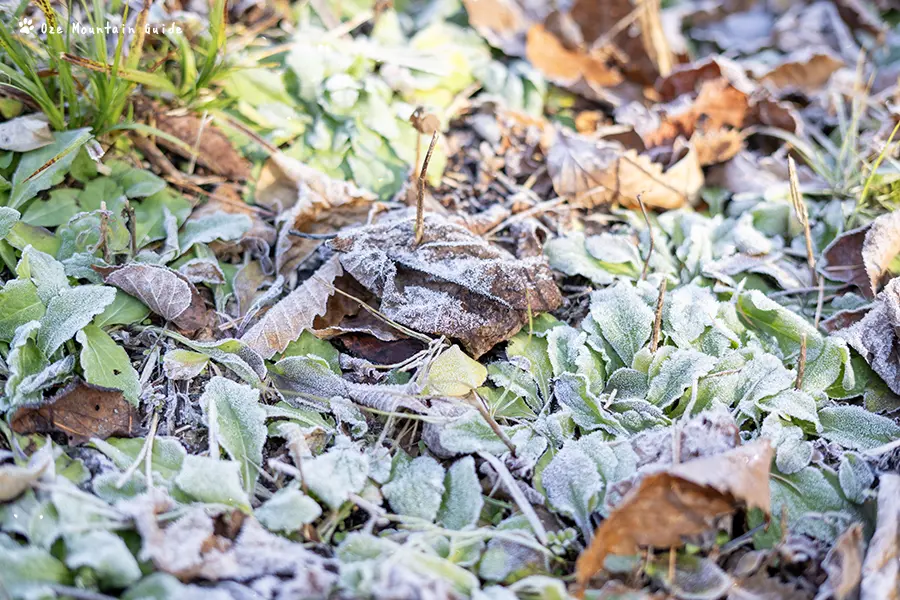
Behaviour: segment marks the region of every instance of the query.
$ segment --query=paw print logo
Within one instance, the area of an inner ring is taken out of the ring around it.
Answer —
[[[35,27],[31,18],[25,17],[18,23],[20,33],[28,35],[34,33]]]

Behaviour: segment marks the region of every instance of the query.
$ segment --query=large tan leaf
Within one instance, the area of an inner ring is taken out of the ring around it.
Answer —
[[[900,251],[900,212],[889,212],[880,216],[868,225],[841,234],[822,252],[827,264],[822,271],[830,279],[856,285],[867,298],[874,298],[882,283],[891,276],[887,266]]]
[[[262,356],[267,359],[284,350],[289,343],[299,338],[305,329],[311,329],[316,317],[325,313],[330,296],[334,293],[332,282],[343,273],[338,257],[334,256],[327,261],[308,279],[286,297],[277,303],[248,331],[240,339]]]
[[[700,458],[678,465],[666,471],[648,475],[630,492],[597,529],[593,540],[577,561],[576,579],[582,588],[602,567],[609,554],[634,554],[639,546],[680,547],[683,543],[683,536],[699,534],[710,528],[716,518],[732,513],[740,507],[758,507],[768,514],[770,505],[770,497],[768,480],[773,451],[768,440],[759,440],[718,455]]]
[[[864,560],[862,572],[861,600],[900,600],[900,475],[886,473],[881,475],[879,484],[877,525]]]
[[[692,149],[668,170],[664,171],[662,165],[652,162],[650,158],[631,150],[625,150],[619,143],[601,140],[595,140],[576,135],[560,134],[549,150],[547,161],[548,168],[555,190],[560,196],[569,198],[583,206],[590,207],[612,202],[618,202],[629,207],[637,207],[639,195],[646,206],[664,209],[674,209],[683,206],[696,196],[703,184],[703,175],[696,152]]]

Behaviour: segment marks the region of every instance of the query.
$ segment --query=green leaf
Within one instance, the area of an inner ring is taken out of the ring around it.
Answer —
[[[654,313],[644,302],[629,283],[621,282],[613,286],[592,293],[590,304],[591,321],[588,325],[587,333],[597,336],[613,350],[615,357],[610,357],[611,361],[618,366],[630,367],[635,355],[648,341],[652,332]]]
[[[42,191],[52,186],[55,180],[61,179],[77,155],[76,151],[92,137],[90,128],[55,133],[56,140],[51,144],[23,155],[13,176],[9,204],[13,208],[18,208]]]
[[[0,534],[0,567],[3,589],[13,599],[51,598],[56,596],[45,584],[70,584],[72,580],[70,573],[63,564],[48,552],[34,546],[21,546],[4,534]]]
[[[18,220],[14,225],[6,237],[6,241],[11,246],[19,250],[24,250],[27,246],[32,245],[37,249],[48,254],[56,256],[61,245],[61,241],[56,235],[45,228],[41,227],[36,227]]]
[[[75,201],[80,191],[72,188],[61,188],[51,191],[49,200],[36,200],[30,204],[22,217],[22,221],[32,226],[53,227],[62,225],[79,212],[79,207]]]
[[[220,504],[237,508],[249,514],[251,510],[249,497],[242,486],[241,465],[236,462],[194,455],[186,455],[181,470],[175,478],[174,482],[181,491],[201,502]]]
[[[100,210],[103,203],[105,203],[108,210],[118,213],[125,207],[125,192],[113,177],[101,177],[92,180],[85,184],[78,197],[78,203],[84,211],[93,211]]]
[[[66,538],[67,551],[65,559],[67,566],[72,569],[78,569],[82,567],[89,567],[95,571],[101,584],[106,587],[117,588],[123,588],[139,580],[142,574],[139,565],[121,537],[107,531],[98,530]]]
[[[46,305],[63,291],[70,288],[67,276],[63,265],[53,257],[28,245],[24,250],[22,256],[16,268],[16,272],[20,279],[30,279],[36,286],[38,295],[42,302]]]
[[[45,312],[45,307],[38,295],[36,286],[30,281],[15,279],[7,282],[0,291],[0,341],[11,341],[18,327],[28,322],[41,319]]]
[[[425,394],[445,396],[465,396],[484,383],[487,376],[487,371],[485,367],[464,353],[458,346],[454,345],[439,355],[430,365],[423,392]]]
[[[504,443],[491,428],[479,412],[475,410],[467,410],[462,416],[453,420],[437,429],[438,441],[441,448],[453,454],[468,454],[482,451],[497,455],[501,455],[509,450]]]
[[[178,349],[167,351],[163,358],[163,366],[166,374],[170,379],[177,380],[190,380],[194,378],[204,371],[210,360],[208,356],[202,353]]]
[[[514,358],[525,359],[519,363],[528,362],[522,365],[533,377],[537,384],[544,402],[550,401],[550,384],[553,374],[553,367],[550,360],[548,349],[548,341],[546,337],[538,335],[524,327],[517,334],[510,339],[506,351],[507,355],[512,361]]]
[[[322,513],[322,509],[314,500],[295,487],[287,487],[278,491],[254,512],[257,519],[270,531],[289,533],[299,530],[302,526],[314,522]]]
[[[122,390],[124,396],[133,406],[138,406],[141,389],[141,385],[138,374],[133,367],[125,350],[121,347],[106,333],[95,325],[89,324],[76,334],[77,341],[82,347],[80,362],[86,381],[95,385]]]
[[[249,492],[253,491],[262,463],[262,450],[266,439],[265,412],[259,404],[259,392],[249,387],[221,377],[213,377],[207,384],[200,401],[209,423],[210,435],[214,435],[230,457],[241,465],[241,475],[245,489]]]
[[[197,352],[204,354],[216,362],[228,368],[245,381],[255,387],[260,387],[262,378],[266,376],[267,370],[262,357],[247,344],[239,339],[228,338],[210,342],[200,342],[194,341],[173,332],[167,332],[168,335]]]
[[[299,338],[289,343],[283,352],[280,358],[286,358],[294,356],[307,356],[311,355],[325,360],[335,374],[341,375],[341,370],[339,362],[339,352],[328,341],[319,339],[310,330],[304,330]]]
[[[179,440],[173,437],[159,436],[155,438],[151,454],[151,472],[160,478],[160,482],[167,484],[171,483],[182,467],[186,452]],[[144,438],[109,438],[105,441],[94,437],[90,443],[109,458],[120,469],[124,470],[131,466],[137,458],[145,442]]]
[[[847,452],[842,456],[838,471],[840,485],[845,496],[851,501],[861,505],[867,499],[867,493],[871,488],[875,480],[875,476],[863,457],[853,452]]]
[[[695,350],[687,350],[677,349],[669,357],[664,360],[658,374],[651,379],[647,399],[651,403],[664,409],[671,405],[702,377],[708,374],[716,364],[716,359],[712,357]]]
[[[163,179],[148,171],[141,169],[133,168],[129,168],[115,175],[115,179],[125,194],[128,198],[144,198],[160,192],[166,188],[166,183]],[[108,208],[113,209],[109,204]]]
[[[819,416],[822,426],[821,436],[846,448],[857,450],[869,450],[900,438],[900,426],[891,419],[870,412],[860,406],[845,405],[828,407],[819,410]]]
[[[438,522],[448,529],[457,530],[462,530],[470,528],[476,525],[484,505],[481,484],[475,469],[474,459],[469,455],[453,463],[447,471],[444,483],[444,495],[437,516]]]
[[[50,301],[46,312],[41,319],[41,326],[37,340],[38,346],[46,356],[50,356],[65,342],[73,337],[77,332],[90,323],[94,316],[102,312],[115,299],[115,290],[110,287],[94,285],[84,285],[64,290]]]
[[[434,521],[441,506],[444,492],[444,468],[433,458],[424,455],[411,460],[404,452],[396,456],[391,480],[381,488],[394,513],[423,519],[430,522]]]
[[[326,453],[304,462],[303,469],[306,483],[313,494],[332,509],[337,509],[348,499],[350,494],[360,492],[366,484],[369,470],[369,457],[361,452],[347,437],[339,437],[334,446]]]
[[[11,230],[14,224],[18,221],[21,216],[19,212],[11,208],[5,207],[0,207],[0,240],[4,240]]]
[[[219,211],[212,214],[188,221],[184,226],[179,236],[179,248],[182,253],[187,252],[195,243],[209,243],[216,240],[231,241],[240,239],[252,227],[252,222],[249,216],[242,214],[231,214]]]
[[[117,289],[114,301],[110,304],[98,315],[93,319],[93,324],[99,327],[109,327],[115,325],[129,325],[141,322],[150,314],[150,310],[138,299],[122,291]]]

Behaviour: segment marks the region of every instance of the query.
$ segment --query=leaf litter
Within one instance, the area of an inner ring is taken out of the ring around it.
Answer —
[[[659,598],[890,598],[896,596],[900,411],[898,267],[895,18],[886,2],[781,3],[434,1],[400,4],[321,1],[307,3],[146,6],[123,17],[146,35],[123,34],[127,51],[43,32],[42,25],[122,19],[113,6],[74,7],[64,19],[50,5],[21,6],[16,16],[37,29],[33,41],[0,23],[1,67],[10,84],[0,89],[0,458],[0,587],[10,598]],[[152,32],[162,22],[180,25],[164,36]]]

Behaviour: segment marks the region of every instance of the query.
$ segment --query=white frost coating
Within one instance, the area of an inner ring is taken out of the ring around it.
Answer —
[[[891,419],[868,411],[864,407],[853,405],[842,405],[823,408],[819,413],[822,429],[821,436],[846,448],[857,450],[868,450],[896,440],[900,437],[900,426]]]
[[[349,497],[350,493],[358,493],[365,486],[369,469],[369,457],[360,452],[356,446],[346,437],[338,437],[333,448],[326,453],[303,463],[304,478],[311,492],[333,509],[339,508]]]
[[[541,480],[547,497],[553,508],[571,517],[578,525],[588,540],[593,531],[590,515],[597,506],[599,496],[604,488],[604,483],[593,460],[575,443],[568,441],[543,471]]]
[[[703,334],[706,328],[713,325],[718,312],[719,303],[708,288],[702,288],[692,283],[678,288],[667,295],[663,315],[663,329],[672,339],[679,348],[684,348],[688,347]]]
[[[63,264],[50,255],[36,249],[29,245],[24,250],[20,261],[16,268],[17,274],[23,278],[30,278],[37,288],[38,296],[45,305],[62,291],[70,287]]]
[[[134,263],[118,268],[104,277],[106,282],[139,299],[154,312],[168,321],[175,320],[191,306],[194,292],[190,283],[175,272],[165,267],[147,264],[138,264]]]
[[[266,528],[272,531],[290,533],[296,531],[304,525],[312,522],[322,514],[321,508],[313,499],[294,487],[282,488],[254,512],[255,516]]]
[[[200,402],[208,419],[210,403],[215,403],[215,428],[210,423],[210,430],[215,432],[219,443],[232,459],[240,463],[242,481],[246,490],[251,492],[258,476],[258,466],[262,464],[262,451],[267,435],[265,424],[266,412],[259,404],[259,391],[222,377],[213,377],[207,384]]]
[[[51,300],[44,315],[41,319],[41,327],[37,337],[37,343],[44,355],[49,357],[64,343],[90,322],[92,318],[103,311],[115,298],[115,290],[110,287],[94,285],[84,285],[63,290]]]
[[[93,568],[102,583],[110,587],[119,588],[124,588],[140,579],[142,574],[139,565],[128,548],[120,537],[108,531],[98,530],[66,538],[66,545],[67,551],[65,559],[66,565],[73,570],[85,566]]]
[[[670,357],[664,362],[657,376],[651,380],[647,397],[648,401],[661,408],[666,408],[679,398],[701,377],[709,373],[717,362],[715,358],[694,350],[683,350],[679,349],[672,353]]]
[[[434,521],[441,506],[442,497],[444,493],[444,468],[434,459],[429,456],[421,456],[411,460],[399,458],[390,482],[382,486],[382,492],[396,514],[420,518],[429,521]]]
[[[236,507],[249,512],[250,508],[249,497],[241,485],[241,467],[239,463],[200,456],[188,455],[184,459],[181,470],[174,480],[176,485],[184,492],[202,502],[223,504]]]
[[[447,473],[444,484],[445,489],[444,495],[438,515],[438,521],[447,529],[460,530],[476,525],[483,506],[482,489],[475,467],[474,459],[469,455],[452,464]]]
[[[594,292],[591,296],[590,313],[598,331],[617,354],[624,366],[630,366],[634,356],[650,338],[655,313],[647,306],[629,283],[620,282],[615,286]]]
[[[547,241],[544,247],[544,252],[551,267],[568,275],[581,275],[587,278],[596,285],[610,285],[614,280],[613,276],[593,257],[589,255],[586,247],[584,235],[580,231],[563,237],[557,237]]]

